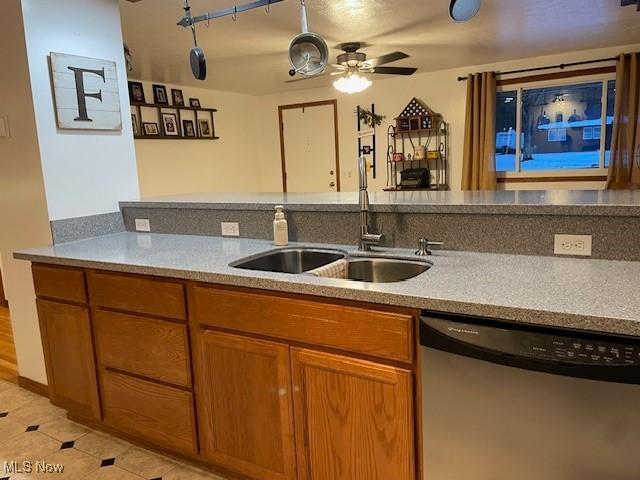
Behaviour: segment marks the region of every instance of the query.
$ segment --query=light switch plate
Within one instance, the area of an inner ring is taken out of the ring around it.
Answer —
[[[239,229],[239,223],[235,222],[221,222],[221,230],[222,236],[239,237],[240,234]]]
[[[592,256],[592,235],[580,235],[556,234],[554,237],[554,254],[559,255],[582,256]]]
[[[150,227],[150,223],[149,219],[135,219],[135,225],[136,231],[141,232],[149,232],[151,231]]]

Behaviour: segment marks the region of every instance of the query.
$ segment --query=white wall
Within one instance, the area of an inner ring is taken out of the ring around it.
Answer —
[[[8,118],[11,138],[0,138],[0,256],[2,260],[5,293],[10,303],[14,337],[20,374],[34,380],[47,383],[39,332],[30,267],[28,262],[14,260],[11,253],[17,249],[51,244],[51,235],[44,186],[27,63],[20,0],[3,0],[0,18],[0,57],[3,63],[0,73],[0,115]]]
[[[50,220],[118,211],[118,200],[138,198],[137,176],[131,126],[131,122],[127,121],[129,108],[118,0],[22,0],[24,23],[35,112]],[[57,129],[47,57],[50,51],[116,61],[120,88],[121,111],[123,116],[123,130],[119,132],[73,131]]]
[[[202,107],[218,108],[218,112],[214,114],[215,128],[219,140],[178,140],[136,139],[135,146],[141,197],[207,191],[261,191],[265,186],[256,175],[255,166],[263,160],[261,126],[255,120],[256,113],[261,106],[258,97],[175,85],[165,85],[170,99],[172,87],[181,89],[187,106],[190,98],[199,98]],[[143,121],[158,122],[156,109],[142,108]],[[153,102],[152,82],[143,82],[147,102]],[[183,119],[191,118],[189,113],[183,112]],[[175,110],[165,109],[166,112],[175,113]]]
[[[35,304],[35,297],[29,263],[12,259],[15,250],[52,243],[49,220],[117,211],[119,199],[138,197],[138,187],[134,148],[130,122],[125,120],[123,132],[70,132],[57,130],[47,56],[52,51],[117,61],[124,120],[128,119],[128,98],[117,0],[56,0],[54,9],[52,2],[44,0],[3,0],[0,18],[0,56],[4,65],[0,72],[0,114],[9,118],[11,139],[0,139],[0,251],[7,294],[9,300],[20,375],[39,382],[47,383]]]

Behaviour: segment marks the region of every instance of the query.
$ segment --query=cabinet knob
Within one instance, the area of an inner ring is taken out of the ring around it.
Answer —
[[[330,182],[329,186],[331,187],[335,187],[335,182],[331,181],[333,182]]]

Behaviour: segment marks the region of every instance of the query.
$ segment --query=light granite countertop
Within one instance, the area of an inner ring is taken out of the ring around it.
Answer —
[[[370,192],[371,212],[422,213],[459,213],[492,214],[610,216],[640,216],[640,191],[615,191],[547,190],[543,191],[503,191],[487,192],[417,191],[385,192]],[[358,192],[340,192],[336,193],[196,193],[159,197],[153,197],[120,202],[120,208],[208,209],[227,210],[273,210],[274,205],[283,204],[287,210],[304,211],[329,211],[358,212]]]
[[[186,279],[222,284],[346,299],[511,320],[521,322],[611,333],[640,336],[640,262],[632,262],[444,251],[435,252],[428,260],[434,264],[431,269],[423,274],[403,282],[376,284],[310,276],[245,270],[229,267],[230,262],[274,248],[269,241],[201,236],[129,233],[115,234],[67,243],[15,252],[15,258],[38,262]],[[409,256],[410,250],[381,250],[386,255]],[[355,253],[355,246],[315,245],[320,247],[339,249]]]

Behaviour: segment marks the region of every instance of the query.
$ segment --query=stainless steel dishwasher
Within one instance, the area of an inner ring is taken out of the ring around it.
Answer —
[[[425,312],[421,324],[423,384],[424,480],[640,480],[640,340],[636,338],[595,334],[470,317]]]

